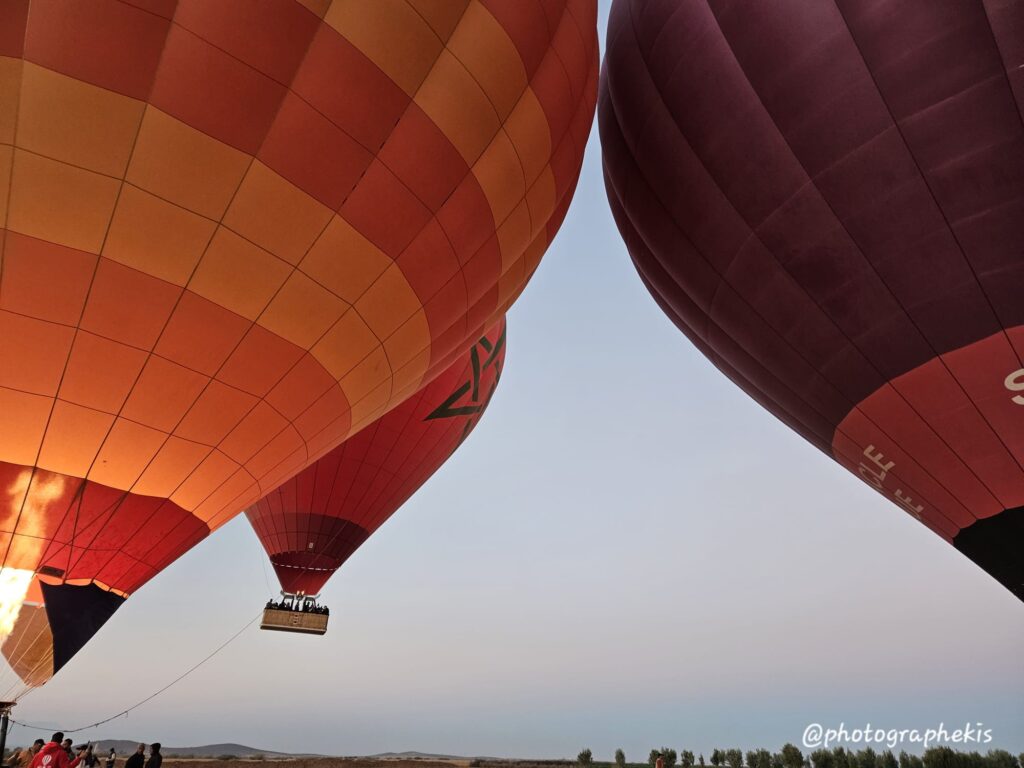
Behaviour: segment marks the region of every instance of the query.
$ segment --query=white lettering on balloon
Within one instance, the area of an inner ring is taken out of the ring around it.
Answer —
[[[862,478],[873,485],[880,493],[887,494],[885,483],[886,479],[895,466],[895,462],[886,460],[882,452],[876,449],[874,445],[868,445],[863,451],[863,458],[859,465],[859,472]],[[896,488],[892,495],[894,501],[920,521],[924,510],[923,506],[915,503],[911,497],[905,494],[902,488]],[[1020,387],[1024,391],[1024,384]]]
[[[1015,392],[1019,392],[1024,391],[1024,367],[1008,375],[1004,381],[1004,385],[1006,389]],[[1019,405],[1024,405],[1024,396],[1017,395],[1010,398],[1013,402]]]

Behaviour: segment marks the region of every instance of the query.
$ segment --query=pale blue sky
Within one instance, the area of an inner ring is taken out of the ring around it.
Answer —
[[[1024,606],[959,553],[786,429],[718,373],[661,314],[637,278],[606,206],[595,127],[574,203],[560,234],[509,319],[509,352],[501,385],[485,419],[452,460],[350,560],[324,591],[332,611],[330,633],[321,639],[249,630],[201,670],[131,715],[81,736],[156,740],[172,746],[235,741],[275,750],[352,754],[407,750],[515,756],[573,756],[585,745],[606,760],[618,746],[636,760],[660,744],[709,753],[714,746],[770,747],[797,741],[808,722],[907,729],[980,722],[993,729],[993,746],[1024,751]],[[206,540],[137,593],[57,678],[16,707],[17,719],[73,728],[124,709],[187,669],[254,617],[270,593],[261,548],[242,517]],[[22,743],[29,734],[16,728],[11,739]],[[601,3],[602,42],[608,3]]]

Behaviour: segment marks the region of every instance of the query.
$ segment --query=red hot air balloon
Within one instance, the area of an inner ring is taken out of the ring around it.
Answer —
[[[12,689],[45,681],[79,649],[125,598],[212,530],[422,387],[505,313],[532,274],[568,207],[593,114],[597,74],[595,0],[450,0],[338,0],[3,0],[0,4],[0,623],[0,649],[13,668]]]
[[[506,329],[504,319],[477,340],[473,346],[427,386],[250,507],[246,514],[269,556],[285,593],[314,595],[357,548],[445,463],[478,423],[498,384],[505,356]]]
[[[618,224],[641,277],[667,315],[717,367],[777,417],[973,560],[1024,600],[1024,147],[1024,2],[915,0],[896,2],[777,0],[760,4],[727,0],[616,0],[612,8],[599,111],[607,191]]]

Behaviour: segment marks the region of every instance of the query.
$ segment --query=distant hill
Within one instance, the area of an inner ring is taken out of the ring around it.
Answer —
[[[261,756],[271,759],[324,757],[324,755],[305,753],[287,753],[257,748],[235,743],[222,743],[209,745],[178,747],[162,745],[161,752],[166,757],[178,757],[215,758],[229,755],[241,758],[249,758]],[[500,758],[426,753],[415,751],[388,752],[365,756],[370,759],[391,760],[427,760],[450,761],[480,760],[485,761],[505,761]],[[103,756],[113,747],[120,759],[134,753],[140,741],[120,739],[104,739],[92,742],[97,755]],[[76,747],[85,742],[75,742]]]
[[[218,744],[189,747],[175,747],[162,745],[161,752],[165,757],[181,756],[185,755],[197,757],[216,757],[224,755],[233,755],[237,757],[250,757],[261,755],[271,758],[302,757],[315,756],[306,754],[301,755],[260,749],[233,743]],[[107,739],[94,742],[94,749],[97,754],[105,754],[113,747],[119,756],[125,756],[134,752],[140,742],[131,740],[113,740]]]
[[[406,751],[402,752],[388,752],[371,755],[365,757],[376,759],[423,759],[432,760],[458,760],[469,759],[460,756],[425,753],[414,751]]]
[[[402,752],[388,752],[365,756],[369,758],[380,759],[413,759],[436,760],[479,760],[494,761],[501,759],[481,756],[466,756],[443,754],[424,753],[416,751],[406,751]]]

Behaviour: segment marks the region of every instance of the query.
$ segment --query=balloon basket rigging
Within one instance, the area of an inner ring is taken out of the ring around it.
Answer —
[[[312,596],[301,593],[297,594],[282,592],[282,599],[278,601],[269,601],[265,608],[260,628],[264,630],[280,631],[307,634],[322,635],[326,633],[329,615],[329,609],[317,602],[318,595]]]

